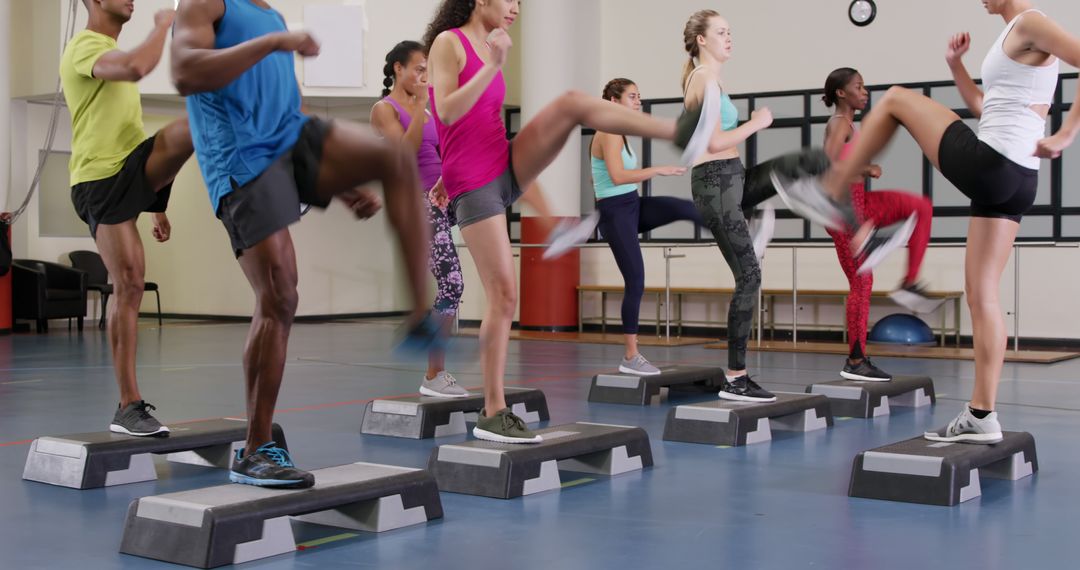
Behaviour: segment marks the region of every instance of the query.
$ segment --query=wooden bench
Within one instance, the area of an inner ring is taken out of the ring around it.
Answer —
[[[662,308],[669,291],[675,308],[670,324],[677,328],[677,336],[681,336],[683,324],[712,325],[714,321],[694,321],[683,318],[683,301],[685,296],[713,296],[730,297],[734,292],[733,288],[687,287],[645,287],[645,295],[656,295],[656,320],[642,319],[643,323],[656,324],[659,337],[660,327],[669,322],[662,317]],[[604,334],[608,323],[607,300],[609,294],[622,294],[624,287],[617,285],[582,285],[577,287],[578,297],[579,332],[583,331],[584,323],[600,323]],[[776,299],[780,297],[796,299],[805,297],[816,298],[846,298],[850,290],[811,289],[807,290],[777,289],[764,289],[760,292],[764,302],[756,313],[755,326],[762,320],[764,327],[769,329],[771,339],[776,333],[775,307]],[[951,325],[947,322],[947,311],[943,310],[945,304],[935,312],[941,316],[938,327],[930,326],[940,338],[940,345],[944,347],[946,336],[954,336],[955,342],[959,346],[962,291],[935,291],[927,294],[932,298],[944,300],[953,304],[953,317]],[[589,293],[599,293],[601,298],[601,313],[599,317],[585,317],[583,310],[584,296]],[[820,324],[798,324],[797,319],[793,327],[796,331],[800,328],[815,330],[842,330],[846,341],[846,325]],[[876,291],[871,294],[872,299],[888,298],[888,292]]]

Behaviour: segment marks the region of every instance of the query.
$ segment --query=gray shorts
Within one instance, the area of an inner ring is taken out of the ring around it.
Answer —
[[[450,205],[450,209],[454,212],[458,227],[463,228],[467,226],[504,213],[523,194],[514,175],[512,167],[508,165],[507,169],[494,180],[479,188],[469,191],[454,198]]]
[[[217,215],[226,228],[234,254],[238,259],[244,251],[300,220],[302,203],[326,209],[330,200],[317,194],[318,173],[322,158],[324,142],[333,124],[317,118],[312,118],[306,122],[294,147],[280,157],[255,179],[242,187],[233,182],[233,191],[222,198]]]

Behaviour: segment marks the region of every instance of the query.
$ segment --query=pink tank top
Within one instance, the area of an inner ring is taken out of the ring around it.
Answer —
[[[479,99],[464,115],[451,125],[446,125],[440,120],[433,90],[431,98],[431,103],[442,151],[442,176],[449,198],[453,199],[462,194],[482,187],[499,177],[509,166],[509,145],[501,111],[507,88],[501,70],[491,82]],[[478,73],[484,64],[461,29],[452,29],[454,33],[458,36],[466,52],[466,63],[458,78],[458,86],[464,85]]]
[[[865,182],[861,181],[852,184],[850,188],[850,194],[853,208],[857,214],[861,215],[865,210]],[[853,151],[856,142],[859,136],[859,131],[852,123],[852,136],[845,144],[840,155],[840,160],[844,160],[848,158]]]
[[[435,121],[431,120],[424,124],[421,144],[417,156],[417,163],[422,182],[425,190],[430,190],[436,183],[441,175],[442,169],[442,161],[439,155],[439,140]],[[394,107],[398,114],[399,121],[404,130],[408,130],[412,122],[412,118],[400,104],[388,95],[383,100]]]

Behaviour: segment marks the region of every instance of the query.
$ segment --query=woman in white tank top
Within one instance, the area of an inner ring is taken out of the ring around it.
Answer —
[[[916,92],[893,86],[862,121],[861,136],[847,160],[836,162],[830,171],[815,181],[808,176],[785,185],[781,192],[805,209],[823,212],[821,194],[843,200],[848,186],[893,137],[898,126],[904,126],[916,140],[927,158],[962,192],[972,200],[972,216],[967,237],[965,272],[967,299],[972,318],[976,365],[976,380],[970,405],[942,430],[925,433],[927,440],[992,444],[1004,438],[994,408],[1006,347],[1006,332],[998,298],[1000,280],[1016,237],[1021,216],[1030,208],[1035,198],[1040,158],[1058,158],[1080,131],[1080,109],[1072,109],[1059,132],[1045,138],[1045,120],[1057,85],[1059,59],[1073,66],[1080,66],[1080,42],[1026,0],[982,0],[988,13],[1001,16],[1007,25],[984,60],[982,68],[983,90],[975,84],[961,60],[971,44],[967,33],[952,37],[945,56],[960,92],[972,114],[980,119],[977,136],[952,110]],[[860,233],[864,237],[871,228],[866,225]]]

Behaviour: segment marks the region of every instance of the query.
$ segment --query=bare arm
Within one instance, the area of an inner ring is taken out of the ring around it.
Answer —
[[[949,46],[946,53],[946,60],[960,94],[968,108],[976,118],[981,117],[984,94],[971,77],[962,61],[962,57],[970,49],[970,35],[966,33],[958,33],[949,40]]]
[[[137,47],[129,52],[114,50],[101,55],[94,64],[92,72],[94,78],[110,81],[127,81],[132,82],[139,81],[154,70],[161,59],[169,29],[172,24],[175,14],[174,10],[161,10],[155,14],[155,25],[148,37]]]
[[[824,146],[824,150],[830,161],[835,162],[839,159],[845,145],[850,138],[853,132],[852,126],[845,121],[835,125],[831,119],[826,128]]]
[[[463,66],[462,61],[463,55],[459,55],[457,49],[459,42],[455,34],[451,32],[444,32],[435,39],[429,55],[429,72],[432,78],[436,107],[441,121],[447,125],[451,125],[465,115],[478,101],[501,69],[502,64],[505,60],[505,53],[502,54],[503,62],[493,61],[487,62],[465,85],[458,85],[458,77]],[[493,35],[493,44],[500,33]],[[504,34],[505,42],[509,43],[509,37]],[[493,57],[496,47],[492,45]]]
[[[418,119],[414,109],[409,128],[405,130],[401,125],[396,109],[390,103],[380,102],[373,106],[371,114],[371,124],[377,134],[389,140],[402,143],[418,153],[423,140],[423,132],[426,116],[421,108]]]
[[[318,55],[318,45],[306,32],[283,32],[268,34],[225,49],[214,49],[215,32],[214,25],[224,14],[224,3],[220,0],[186,0],[179,5],[172,47],[172,71],[173,81],[180,94],[185,96],[197,93],[218,90],[228,85],[261,60],[276,51],[295,51],[305,56]]]
[[[1071,66],[1080,66],[1080,39],[1070,34],[1053,21],[1046,17],[1030,18],[1024,17],[1016,27],[1025,37],[1030,38],[1034,48],[1058,58]],[[1035,154],[1045,158],[1057,158],[1063,149],[1072,144],[1080,129],[1080,110],[1075,104],[1057,133],[1040,142]],[[1078,87],[1077,100],[1080,100],[1080,87]]]
[[[713,154],[735,148],[757,132],[766,128],[773,122],[771,112],[766,108],[755,111],[750,120],[734,129],[729,131],[724,131],[718,123],[709,144],[708,152]],[[714,80],[706,73],[697,73],[691,78],[684,97],[684,104],[688,107],[702,105],[707,81]]]
[[[622,153],[623,146],[622,137],[606,133],[597,133],[598,142],[602,156],[612,182],[617,185],[636,184],[660,175],[673,175],[678,171],[684,171],[684,169],[669,167],[654,167],[641,169],[627,170],[623,162]]]

